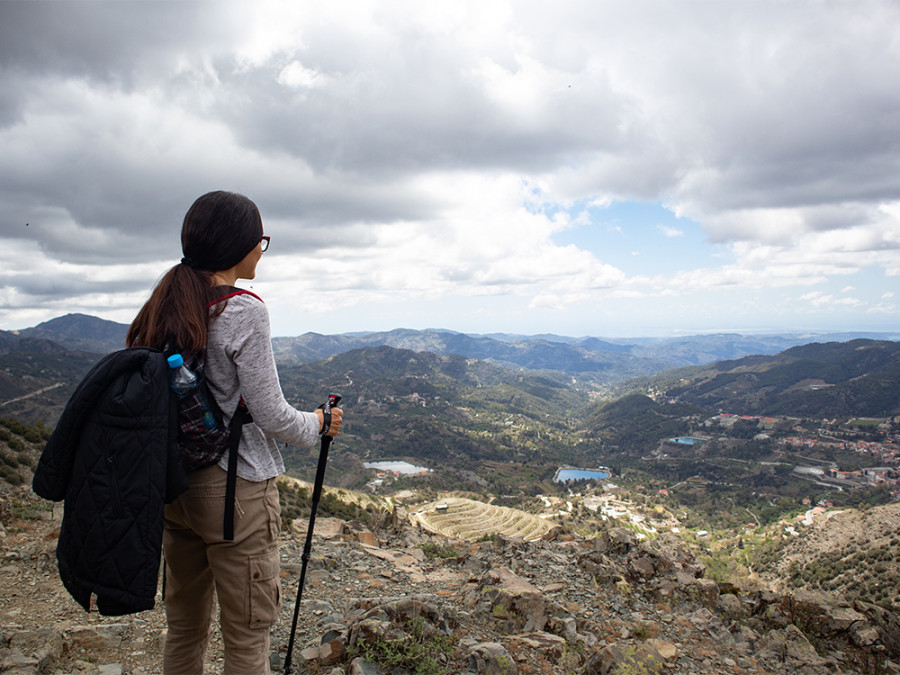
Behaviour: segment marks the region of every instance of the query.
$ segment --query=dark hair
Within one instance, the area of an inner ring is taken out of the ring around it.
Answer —
[[[163,349],[171,347],[190,353],[202,350],[206,346],[213,275],[217,271],[229,269],[241,261],[259,242],[263,234],[262,221],[257,207],[251,200],[239,194],[216,190],[199,197],[185,215],[181,235],[184,258],[163,276],[129,328],[126,340],[128,345],[137,345]],[[225,302],[216,306],[218,314],[224,310]]]

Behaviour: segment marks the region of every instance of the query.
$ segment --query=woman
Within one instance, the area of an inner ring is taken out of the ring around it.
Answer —
[[[233,542],[222,539],[227,455],[217,465],[188,473],[190,489],[165,508],[164,552],[166,567],[165,602],[168,624],[163,671],[173,675],[202,674],[216,595],[225,650],[225,673],[248,675],[269,672],[269,632],[280,611],[281,595],[277,541],[280,525],[280,508],[275,478],[285,470],[275,440],[311,447],[324,427],[323,412],[298,412],[284,399],[275,368],[267,310],[261,300],[250,292],[229,296],[237,279],[254,279],[256,267],[268,245],[257,206],[243,195],[219,191],[198,197],[185,216],[181,235],[184,258],[163,277],[129,329],[128,344],[163,348],[172,341],[187,353],[206,349],[206,375],[211,392],[227,419],[242,397],[254,421],[244,426],[239,447]],[[342,411],[334,408],[328,435],[336,436],[341,425]]]

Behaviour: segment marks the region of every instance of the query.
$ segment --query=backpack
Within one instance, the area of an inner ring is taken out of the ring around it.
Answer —
[[[228,427],[224,425],[222,412],[212,396],[205,376],[206,354],[202,351],[184,356],[184,366],[193,372],[197,378],[197,387],[178,401],[178,421],[177,444],[186,471],[193,471],[216,464],[229,449],[231,440],[241,432],[233,428],[236,420],[239,425],[253,420],[242,398]]]
[[[240,399],[227,428],[223,422],[223,413],[210,392],[205,375],[206,356],[204,351],[183,355],[184,365],[196,375],[198,383],[196,388],[178,401],[178,420],[177,445],[185,470],[192,471],[217,464],[224,454],[228,451],[228,462],[223,530],[225,540],[233,540],[234,501],[236,486],[238,451],[243,425],[252,422],[252,417],[243,399]],[[225,287],[225,294],[208,302],[207,307],[211,308],[217,304],[237,295],[247,294],[256,297],[252,292],[232,287]],[[177,349],[166,349],[166,354],[176,353]],[[208,424],[208,415],[212,416],[214,424]]]

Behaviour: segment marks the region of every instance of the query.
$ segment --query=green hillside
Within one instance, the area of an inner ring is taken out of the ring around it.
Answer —
[[[0,355],[0,414],[30,423],[40,422],[49,426],[54,425],[78,383],[96,362],[100,356],[78,351],[67,351],[56,346],[44,351],[17,351]]]
[[[661,439],[686,434],[690,431],[690,421],[693,416],[703,414],[702,410],[692,405],[683,403],[659,403],[648,397],[641,394],[633,393],[610,402],[594,404],[583,413],[583,427],[588,437],[602,442],[610,447],[611,452],[626,452],[647,447],[655,447]]]
[[[583,399],[559,373],[516,372],[471,359],[374,346],[337,355],[318,363],[280,369],[283,391],[291,402],[301,409],[312,409],[330,390],[343,394],[347,419],[339,444],[340,449],[364,459],[401,458],[421,460],[432,466],[453,472],[478,470],[484,461],[507,462],[553,462],[568,455],[570,429],[569,412],[584,406]],[[288,454],[293,459],[304,462],[304,452],[291,449]],[[475,480],[475,487],[493,477]]]
[[[854,340],[846,343],[812,344],[793,348],[773,356],[756,356],[695,368],[672,371],[631,383],[630,387],[658,391],[664,397],[711,411],[723,410],[758,415],[787,414],[814,417],[842,417],[851,416],[884,417],[900,414],[900,398],[897,394],[900,377],[900,342]]]

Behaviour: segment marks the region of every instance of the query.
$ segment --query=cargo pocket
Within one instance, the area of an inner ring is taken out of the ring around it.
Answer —
[[[281,583],[279,573],[279,562],[277,548],[267,553],[248,557],[249,589],[249,627],[253,629],[267,629],[275,623],[281,606]]]

